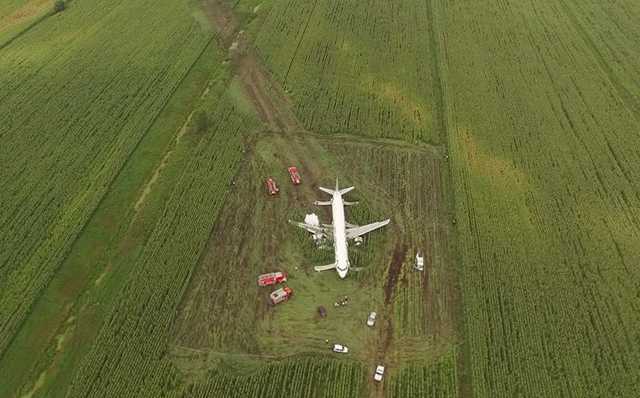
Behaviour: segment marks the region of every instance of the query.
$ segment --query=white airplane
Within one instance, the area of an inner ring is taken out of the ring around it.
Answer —
[[[335,261],[333,264],[313,267],[317,271],[323,271],[330,270],[335,268],[340,278],[345,278],[349,270],[350,265],[348,257],[347,241],[357,238],[367,233],[387,225],[391,221],[388,219],[362,226],[353,225],[345,221],[344,205],[352,205],[358,203],[343,201],[342,196],[355,188],[353,187],[339,189],[337,178],[335,190],[319,187],[320,190],[332,195],[332,199],[328,201],[317,201],[313,203],[316,205],[332,205],[332,212],[333,224],[315,224],[296,222],[289,220],[289,222],[302,228],[313,234],[317,238],[326,238],[333,241],[335,256]]]

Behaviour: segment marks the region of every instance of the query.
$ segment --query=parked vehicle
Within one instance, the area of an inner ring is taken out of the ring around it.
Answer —
[[[271,195],[276,195],[279,191],[279,189],[276,184],[273,178],[268,178],[266,181],[266,185],[268,193]]]
[[[282,283],[287,281],[287,274],[283,272],[273,272],[259,275],[258,280],[258,286],[267,286],[275,284]]]
[[[416,255],[415,268],[416,270],[420,271],[424,271],[424,257],[423,255],[419,250]]]
[[[348,353],[348,348],[345,346],[338,344],[334,344],[333,349],[332,347],[333,352],[340,353]]]
[[[376,368],[374,375],[374,380],[378,382],[382,381],[385,369],[385,367],[381,365],[378,365]]]
[[[375,324],[376,320],[376,316],[377,316],[376,312],[371,312],[368,317],[367,321],[367,325],[372,328]]]
[[[270,294],[270,298],[273,304],[275,305],[287,300],[292,296],[293,292],[292,288],[287,287],[283,287],[274,291]]]
[[[301,183],[301,179],[297,169],[295,166],[292,166],[288,168],[288,171],[290,175],[290,177],[294,185],[298,185]]]

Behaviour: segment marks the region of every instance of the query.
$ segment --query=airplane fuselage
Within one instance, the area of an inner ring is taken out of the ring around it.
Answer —
[[[342,196],[353,190],[353,186],[341,189],[339,188],[337,178],[336,183],[335,190],[322,187],[317,187],[322,191],[332,196],[331,201],[315,201],[314,204],[320,206],[332,206],[332,225],[320,224],[315,214],[308,214],[305,218],[305,222],[295,222],[289,219],[289,222],[313,234],[314,240],[318,241],[325,238],[333,241],[335,259],[334,263],[321,266],[314,266],[315,271],[319,272],[335,269],[342,280],[346,277],[350,269],[350,264],[348,256],[348,240],[353,239],[357,239],[363,235],[389,224],[389,219],[360,226],[347,223],[345,219],[345,213],[344,206],[356,204],[358,202],[345,202]]]
[[[333,236],[336,270],[340,278],[345,278],[348,272],[350,264],[348,256],[345,215],[344,210],[344,204],[341,193],[337,190],[333,192],[332,208]]]

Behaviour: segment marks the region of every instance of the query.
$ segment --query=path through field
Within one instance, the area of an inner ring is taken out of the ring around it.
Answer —
[[[302,126],[293,112],[290,102],[281,86],[275,81],[261,63],[243,31],[239,31],[239,23],[229,6],[220,0],[205,0],[203,4],[207,17],[218,33],[218,39],[221,46],[228,49],[233,71],[240,79],[244,92],[250,100],[255,111],[266,125],[270,131],[278,131],[291,132],[303,130]]]

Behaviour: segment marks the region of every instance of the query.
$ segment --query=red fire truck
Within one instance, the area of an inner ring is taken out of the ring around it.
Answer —
[[[266,181],[266,186],[269,194],[272,195],[276,195],[279,191],[279,190],[273,178],[268,178]]]
[[[282,302],[287,300],[292,296],[293,292],[294,291],[290,288],[288,287],[284,287],[274,291],[270,294],[270,298],[273,304],[275,305]]]
[[[258,286],[267,286],[280,283],[287,281],[287,274],[283,272],[273,272],[264,274],[258,276]]]
[[[292,181],[294,185],[298,185],[301,183],[301,179],[297,169],[295,166],[292,166],[288,168],[288,171],[290,175]]]

